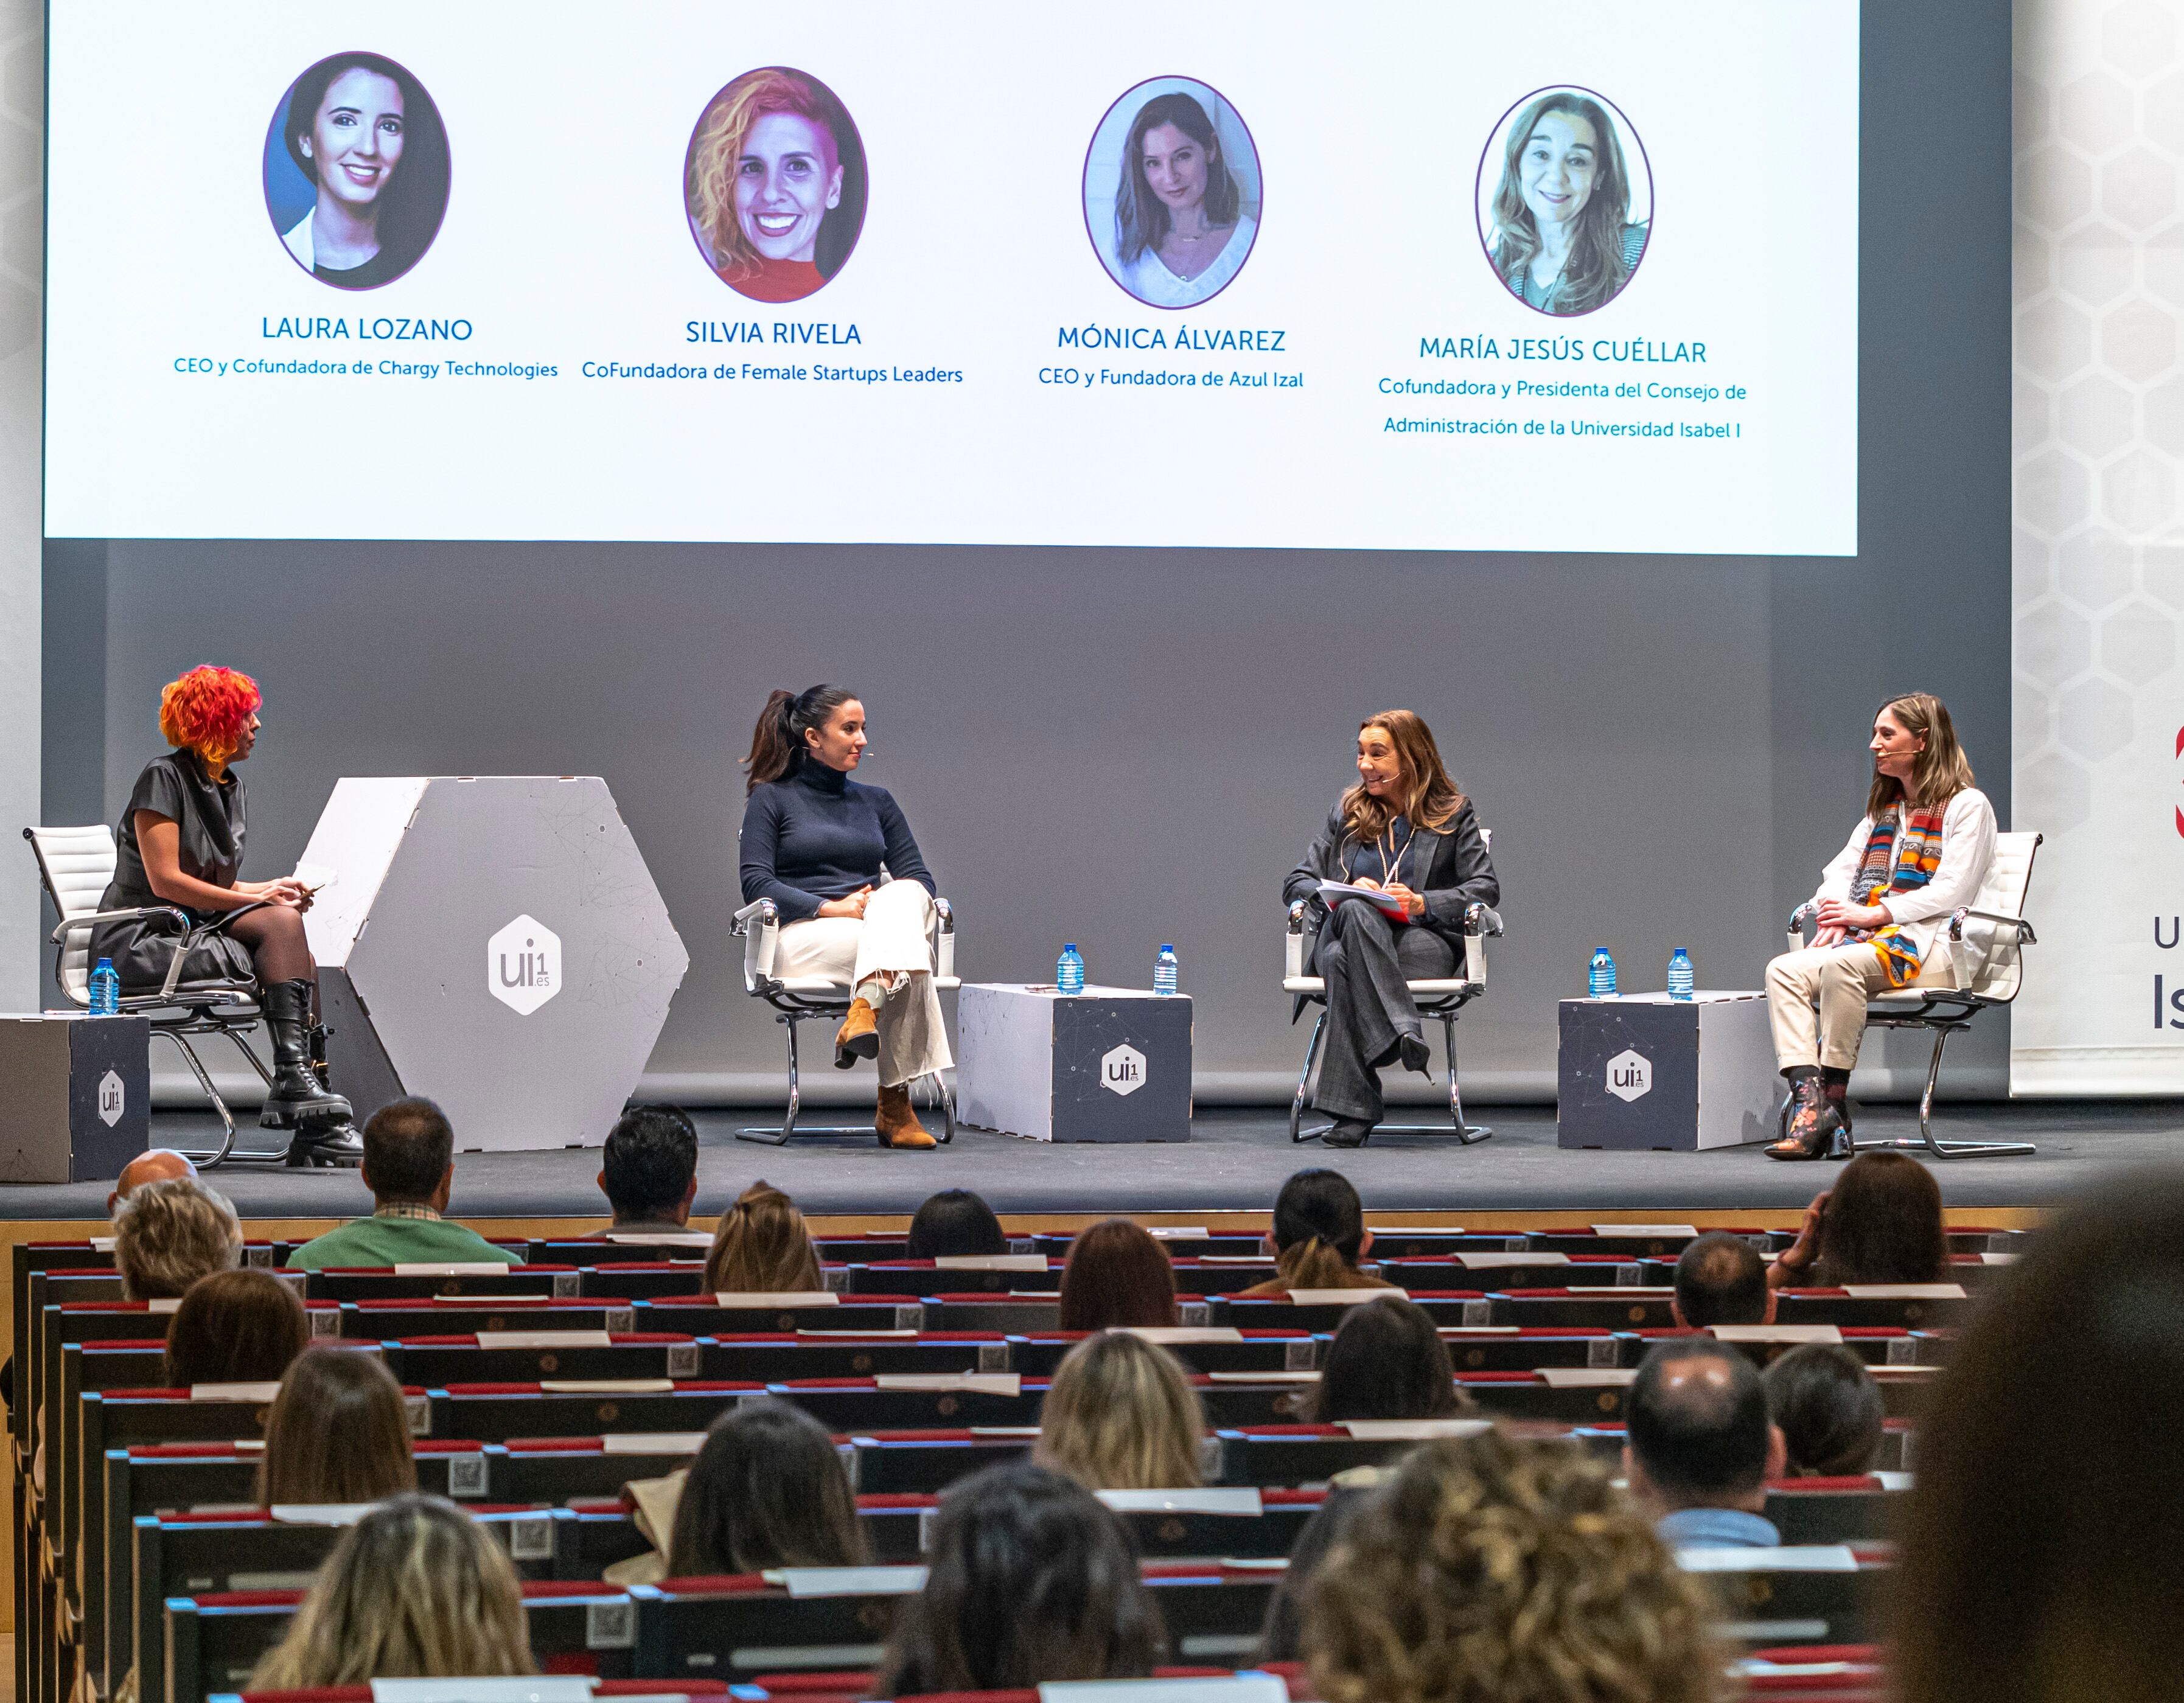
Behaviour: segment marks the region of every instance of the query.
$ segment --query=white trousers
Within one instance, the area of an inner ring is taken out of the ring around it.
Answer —
[[[787,924],[780,930],[774,973],[782,977],[823,977],[853,986],[875,975],[902,982],[888,993],[878,1013],[881,1084],[893,1088],[953,1066],[934,977],[930,938],[934,916],[932,898],[918,881],[894,880],[872,889],[863,918],[818,917]]]
[[[1819,1066],[1847,1070],[1855,1066],[1862,1040],[1869,997],[1889,987],[1879,953],[1870,943],[1847,943],[1831,947],[1810,947],[1784,954],[1770,961],[1766,971],[1766,988],[1779,1067]],[[1914,985],[1954,986],[1953,976],[1946,960],[1924,969]]]

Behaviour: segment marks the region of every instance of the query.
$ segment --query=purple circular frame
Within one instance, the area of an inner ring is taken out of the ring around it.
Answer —
[[[1510,298],[1530,310],[1552,320],[1575,320],[1613,305],[1635,281],[1644,252],[1621,289],[1597,307],[1579,314],[1555,314],[1546,309],[1535,307],[1510,288],[1495,264],[1481,208],[1484,177],[1493,153],[1495,138],[1516,111],[1542,95],[1564,92],[1580,93],[1599,102],[1622,126],[1638,151],[1646,173],[1648,200],[1646,252],[1651,251],[1657,208],[1657,192],[1649,158],[1641,136],[1619,105],[1603,94],[1583,86],[1557,83],[1535,89],[1512,103],[1491,126],[1475,177],[1472,211],[1483,253],[1496,282]]]
[[[869,217],[872,188],[872,171],[869,150],[864,145],[861,131],[848,107],[831,85],[796,66],[767,64],[747,69],[721,86],[702,105],[687,144],[678,197],[685,227],[710,276],[743,298],[769,307],[784,308],[794,305],[794,302],[771,303],[747,294],[719,274],[691,226],[689,197],[690,165],[698,137],[709,112],[727,91],[746,78],[761,71],[778,70],[802,79],[824,91],[841,112],[855,138],[864,177],[865,203],[855,233],[834,275],[822,278],[819,287],[794,301],[808,301],[820,293],[847,269],[861,240],[864,224]]]
[[[1252,133],[1237,106],[1209,82],[1182,74],[1162,74],[1140,80],[1117,97],[1103,113],[1089,139],[1080,174],[1080,200],[1087,237],[1104,275],[1133,302],[1157,311],[1186,312],[1214,300],[1236,281],[1255,248],[1260,231],[1255,230],[1251,248],[1228,281],[1200,301],[1172,306],[1147,301],[1130,291],[1109,268],[1092,229],[1089,189],[1089,158],[1100,132],[1113,113],[1142,89],[1157,81],[1184,82],[1211,95],[1235,117],[1251,150],[1256,173],[1259,179],[1262,228],[1266,194],[1263,163]]]

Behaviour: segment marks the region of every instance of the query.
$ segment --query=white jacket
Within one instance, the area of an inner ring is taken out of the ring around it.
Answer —
[[[1982,793],[1969,787],[1953,798],[1944,814],[1938,865],[1926,885],[1909,892],[1875,899],[1921,953],[1919,981],[1953,986],[1955,969],[1943,926],[1952,911],[1975,904],[1994,856],[1997,827],[1992,805]],[[1848,899],[1873,828],[1872,817],[1863,818],[1841,852],[1826,867],[1812,901]]]

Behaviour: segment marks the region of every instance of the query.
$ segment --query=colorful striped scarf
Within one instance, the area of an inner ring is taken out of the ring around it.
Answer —
[[[1946,805],[1911,811],[1906,824],[1900,802],[1875,819],[1858,871],[1851,883],[1850,901],[1858,905],[1871,905],[1879,898],[1911,892],[1929,883],[1938,866]],[[1908,986],[1919,971],[1922,952],[1896,925],[1850,932],[1849,940],[1873,943],[1891,988]]]

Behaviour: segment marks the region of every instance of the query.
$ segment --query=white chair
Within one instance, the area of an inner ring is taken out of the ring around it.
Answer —
[[[2031,1155],[2038,1150],[2031,1142],[1938,1141],[1931,1129],[1932,1105],[1944,1050],[1949,1036],[1967,1029],[1980,1010],[2011,1005],[2022,985],[2022,947],[2037,940],[2023,914],[2034,861],[2042,835],[2035,832],[1997,833],[1992,861],[1972,905],[1953,910],[1946,925],[1958,988],[1911,986],[1876,994],[1868,1002],[1866,1027],[1927,1030],[1934,1034],[1934,1047],[1919,1105],[1919,1137],[1852,1142],[1857,1150],[1905,1149],[1921,1151],[1934,1158]],[[1799,950],[1809,944],[1803,932],[1815,909],[1809,900],[1791,914],[1789,928],[1789,949]]]
[[[1484,993],[1487,978],[1484,938],[1503,934],[1503,921],[1491,907],[1476,902],[1465,909],[1463,924],[1464,960],[1458,974],[1451,977],[1410,980],[1406,983],[1422,1016],[1438,1017],[1443,1028],[1451,1120],[1448,1125],[1381,1123],[1374,1133],[1454,1134],[1462,1144],[1474,1144],[1491,1138],[1491,1127],[1466,1123],[1461,1102],[1455,1023],[1462,1007]],[[1300,1143],[1323,1137],[1331,1124],[1302,1127],[1314,1069],[1327,1021],[1325,979],[1309,973],[1315,901],[1305,898],[1289,906],[1283,989],[1295,1000],[1292,1021],[1308,1003],[1321,1006],[1292,1102],[1289,1122],[1290,1140]]]
[[[167,1039],[179,1050],[224,1126],[224,1138],[217,1149],[181,1152],[203,1170],[233,1160],[285,1161],[290,1147],[286,1132],[276,1151],[235,1150],[237,1123],[188,1038],[192,1035],[214,1034],[227,1038],[270,1088],[272,1082],[266,1067],[242,1039],[259,1023],[258,985],[254,978],[183,981],[181,973],[188,953],[257,905],[244,906],[197,927],[180,907],[159,905],[103,912],[98,902],[113,878],[118,856],[112,830],[102,824],[79,827],[28,827],[23,831],[37,861],[42,883],[61,920],[50,938],[58,947],[55,978],[65,999],[78,1010],[90,1009],[90,942],[96,924],[148,916],[167,919],[174,928],[176,945],[164,981],[158,993],[121,995],[120,1010],[148,1017],[153,1036]]]
[[[840,1023],[855,996],[850,984],[822,977],[777,977],[774,973],[781,923],[776,904],[761,899],[735,912],[732,932],[744,940],[744,978],[747,993],[766,1003],[777,1013],[775,1021],[787,1029],[788,1096],[786,1116],[779,1129],[749,1127],[738,1131],[738,1139],[777,1146],[786,1144],[794,1137],[873,1136],[872,1125],[797,1127],[800,1105],[799,1025],[821,1017]],[[954,970],[955,921],[950,904],[936,897],[932,940],[935,989],[945,991],[961,988]],[[922,1079],[944,1116],[943,1145],[953,1141],[956,1106],[954,1089],[939,1074]]]

